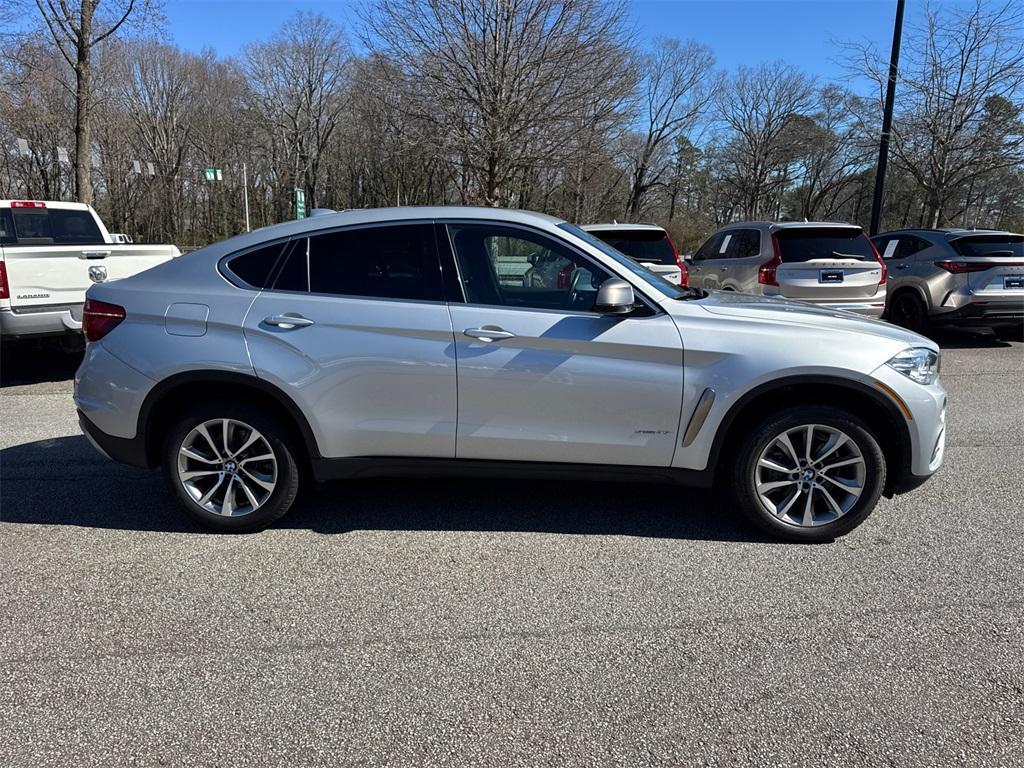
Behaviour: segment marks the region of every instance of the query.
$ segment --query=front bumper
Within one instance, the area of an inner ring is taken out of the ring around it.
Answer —
[[[946,419],[947,399],[946,392],[938,381],[931,385],[921,385],[883,364],[871,374],[876,382],[885,386],[878,387],[886,396],[895,401],[906,421],[910,438],[910,456],[906,458],[901,476],[897,479],[896,492],[904,492],[918,486],[938,470],[943,462],[946,438]]]
[[[0,310],[0,336],[7,338],[24,338],[75,333],[80,334],[82,327],[82,305],[73,306],[50,306],[15,310],[11,309]]]

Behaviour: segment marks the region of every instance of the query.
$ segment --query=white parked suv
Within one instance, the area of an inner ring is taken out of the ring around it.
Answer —
[[[110,235],[92,208],[84,204],[69,202],[0,200],[0,335],[3,339],[71,335],[81,338],[82,309],[86,290],[90,285],[128,277],[179,255],[174,245],[131,245],[126,235]]]
[[[801,303],[673,286],[574,225],[547,215],[486,208],[428,207],[349,211],[278,225],[222,241],[128,279],[90,287],[83,319],[88,347],[74,384],[82,429],[100,451],[122,462],[162,469],[184,509],[208,526],[231,532],[267,527],[289,509],[303,480],[414,473],[646,479],[719,487],[748,521],[773,535],[807,541],[829,540],[854,528],[873,510],[880,496],[908,490],[936,472],[943,459],[946,394],[938,382],[939,352],[934,342],[906,330]],[[550,281],[505,268],[517,255],[554,256],[573,265],[567,280]]]

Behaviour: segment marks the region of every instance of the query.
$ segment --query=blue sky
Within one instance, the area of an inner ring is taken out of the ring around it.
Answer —
[[[711,46],[719,66],[731,70],[740,65],[782,59],[824,79],[844,79],[837,42],[873,40],[886,57],[889,53],[896,0],[632,0],[629,10],[641,39],[662,35],[693,39]],[[167,30],[177,44],[196,52],[208,46],[222,55],[235,55],[247,42],[271,37],[284,20],[298,9],[320,11],[350,30],[357,24],[356,3],[349,0],[320,1],[290,0],[166,0]],[[919,14],[923,3],[910,0],[905,23],[909,26]]]

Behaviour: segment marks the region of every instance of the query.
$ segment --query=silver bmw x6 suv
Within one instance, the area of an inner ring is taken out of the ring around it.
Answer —
[[[939,352],[934,343],[911,332],[846,313],[783,300],[685,288],[666,282],[574,225],[541,214],[480,208],[427,207],[343,212],[282,224],[220,242],[130,278],[91,287],[83,316],[88,349],[74,383],[82,430],[102,453],[119,461],[162,470],[183,508],[204,523],[222,531],[251,531],[269,525],[289,509],[302,482],[372,475],[425,473],[666,480],[708,488],[716,481],[745,519],[772,535],[806,541],[833,539],[863,522],[881,496],[908,490],[935,472],[943,460],[946,395],[938,382]],[[552,281],[531,275],[536,265],[556,263],[568,279]]]

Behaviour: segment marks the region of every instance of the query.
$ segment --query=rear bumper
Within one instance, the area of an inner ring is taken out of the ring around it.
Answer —
[[[96,450],[107,458],[126,464],[143,468],[150,468],[146,458],[146,449],[144,437],[140,436],[133,438],[119,438],[105,433],[84,415],[81,410],[78,410],[79,423],[83,433]]]
[[[978,301],[972,302],[950,311],[939,311],[932,314],[932,319],[937,322],[950,322],[962,325],[993,326],[1018,325],[1024,322],[1024,299],[1015,301]]]
[[[16,311],[10,309],[0,310],[0,336],[7,338],[22,338],[75,333],[81,333],[81,306],[60,306],[58,307],[42,307]]]

